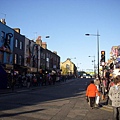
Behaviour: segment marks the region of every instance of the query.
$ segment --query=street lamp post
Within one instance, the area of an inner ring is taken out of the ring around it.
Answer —
[[[38,68],[40,66],[41,66],[41,47],[42,47],[41,43],[42,41],[41,36],[38,36],[37,40],[36,38],[37,49],[37,74],[38,72]],[[45,36],[45,38],[50,38],[50,36]],[[45,70],[46,68],[46,61],[45,63]],[[38,52],[39,51],[39,55],[38,57]],[[38,50],[38,46],[39,46],[39,50]],[[38,66],[38,62],[39,62],[39,66]],[[39,57],[39,60],[38,58]],[[41,68],[41,67],[40,67],[40,68]]]
[[[100,80],[99,71],[99,36],[100,36],[98,31],[97,30],[97,34],[84,34],[87,36],[97,36],[97,49],[98,61],[98,77]]]
[[[96,78],[96,73],[95,66],[95,56],[87,56],[89,57],[93,57],[94,59],[92,62],[94,62],[94,74]]]
[[[38,62],[39,58],[38,60],[38,53],[39,49],[38,51],[38,45],[36,46],[37,54],[37,75],[38,73],[38,68],[39,70]]]

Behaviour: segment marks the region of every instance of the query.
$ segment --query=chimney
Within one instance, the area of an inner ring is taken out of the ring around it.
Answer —
[[[46,42],[42,42],[42,48],[47,49],[47,45]]]
[[[1,19],[0,22],[6,25],[5,19]]]
[[[57,56],[57,51],[53,51],[53,54],[54,52]]]
[[[20,34],[20,29],[18,28],[13,28],[16,32]]]
[[[42,45],[41,35],[40,37],[39,35],[36,41],[36,44],[40,45],[41,47]]]

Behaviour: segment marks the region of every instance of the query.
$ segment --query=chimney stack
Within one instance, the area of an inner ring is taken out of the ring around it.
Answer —
[[[42,48],[47,49],[47,45],[46,42],[42,42]]]
[[[13,28],[16,32],[20,34],[20,29],[18,28]]]
[[[53,51],[53,54],[54,52],[57,56],[57,51]]]
[[[1,19],[0,22],[6,25],[5,19]]]
[[[41,35],[40,37],[39,35],[36,41],[36,44],[40,45],[41,47],[42,45]]]

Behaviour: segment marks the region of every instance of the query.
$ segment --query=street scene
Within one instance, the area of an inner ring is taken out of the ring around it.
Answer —
[[[82,79],[76,78],[78,79],[74,79],[66,80],[66,82],[56,83],[56,85],[49,86],[45,87],[44,86],[35,88],[33,89],[26,89],[22,90],[16,89],[14,93],[8,93],[0,94],[0,105],[1,103],[0,112],[0,120],[112,120],[112,109],[111,107],[103,106],[97,107],[93,109],[91,109],[86,100],[85,95],[86,88],[89,83],[90,83],[91,79],[87,78],[89,79],[81,78]],[[102,100],[101,103],[103,102]]]
[[[111,0],[40,0],[22,0],[18,1],[14,0],[9,1],[5,0],[0,0],[0,120],[120,120],[120,32],[120,18],[119,14],[120,8],[120,0],[113,1]]]

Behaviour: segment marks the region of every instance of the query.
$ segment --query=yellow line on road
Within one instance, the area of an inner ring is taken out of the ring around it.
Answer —
[[[105,110],[109,112],[113,112],[113,110],[108,108],[103,107],[99,109]]]

